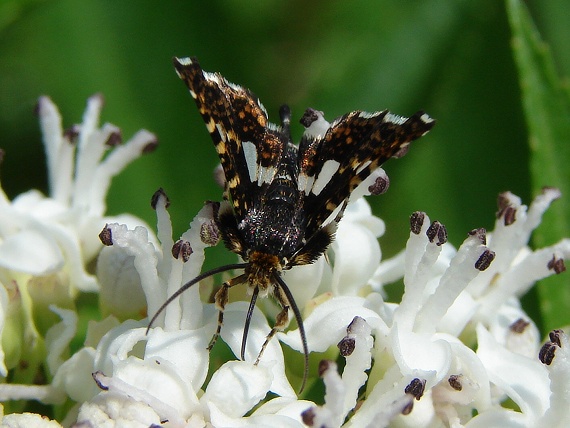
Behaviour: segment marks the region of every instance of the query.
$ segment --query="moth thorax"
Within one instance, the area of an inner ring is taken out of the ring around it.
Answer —
[[[267,291],[271,286],[273,282],[273,277],[274,273],[280,271],[282,268],[277,256],[258,251],[252,251],[249,257],[249,263],[245,270],[249,282],[252,287],[258,287],[260,294],[266,294]]]

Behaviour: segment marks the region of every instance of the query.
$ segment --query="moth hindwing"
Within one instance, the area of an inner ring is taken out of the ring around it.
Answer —
[[[250,287],[252,295],[242,339],[241,359],[245,359],[245,345],[254,305],[258,296],[273,295],[282,308],[256,359],[257,364],[271,338],[288,325],[290,309],[298,323],[305,359],[304,387],[308,369],[308,346],[301,316],[292,294],[282,278],[282,272],[295,266],[313,263],[324,253],[332,241],[338,223],[354,189],[388,159],[405,154],[409,143],[427,133],[436,122],[421,110],[408,118],[392,114],[386,110],[373,113],[355,111],[344,115],[329,123],[319,111],[307,109],[301,120],[305,130],[298,147],[291,142],[289,107],[283,106],[280,110],[281,125],[277,126],[269,122],[267,112],[257,97],[247,89],[229,82],[218,73],[204,72],[195,58],[173,58],[175,69],[189,89],[214,143],[224,172],[227,199],[219,210],[216,221],[226,247],[241,257],[244,263],[221,267],[205,273],[185,284],[165,302],[151,321],[175,298],[195,283],[209,276],[226,270],[243,269],[243,273],[225,282],[216,294],[215,299],[219,312],[217,329],[209,345],[210,350],[220,333],[223,322],[223,312],[228,300],[229,288],[244,283]]]

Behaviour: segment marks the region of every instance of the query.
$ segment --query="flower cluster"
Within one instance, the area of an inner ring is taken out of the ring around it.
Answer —
[[[1,231],[0,257],[10,252],[14,265],[2,259],[1,288],[4,371],[18,374],[14,355],[26,355],[50,375],[43,386],[34,386],[30,377],[15,376],[0,386],[0,400],[33,399],[52,405],[60,412],[62,426],[119,427],[204,427],[235,426],[324,427],[441,426],[462,427],[497,426],[565,426],[570,419],[568,380],[570,376],[570,342],[564,331],[554,330],[543,346],[536,326],[520,305],[519,299],[538,279],[565,271],[564,259],[570,256],[570,240],[565,239],[547,248],[531,251],[527,242],[548,206],[561,195],[556,189],[546,188],[528,208],[513,193],[501,193],[494,231],[472,230],[457,250],[448,242],[445,226],[419,211],[410,217],[410,234],[404,251],[384,261],[378,239],[384,232],[384,222],[373,215],[365,199],[357,197],[347,208],[326,258],[282,274],[302,311],[313,372],[303,397],[298,397],[291,383],[300,384],[303,349],[298,328],[280,334],[268,343],[260,363],[254,364],[278,309],[266,299],[253,310],[244,361],[239,360],[247,301],[233,300],[226,306],[221,339],[238,359],[221,357],[221,343],[210,354],[206,348],[217,326],[217,309],[202,296],[212,292],[206,283],[194,286],[168,305],[147,332],[148,319],[138,319],[146,306],[152,316],[175,291],[200,273],[207,247],[218,244],[220,234],[214,221],[217,204],[207,203],[179,239],[173,238],[166,193],[159,189],[151,200],[157,216],[157,238],[144,226],[130,220],[105,218],[103,200],[109,177],[124,165],[127,155],[116,154],[120,148],[133,146],[131,159],[155,139],[147,132],[114,150],[101,162],[103,142],[114,139],[115,129],[95,125],[101,99],[92,97],[80,132],[62,133],[55,107],[46,99],[40,100],[40,114],[48,148],[52,196],[20,206],[19,199],[10,202],[5,198],[0,213],[12,222],[26,222]],[[90,323],[81,348],[70,355],[70,343],[77,331],[77,314],[71,305],[74,290],[98,289],[104,320]],[[46,325],[42,334],[35,325],[45,315],[31,312],[37,305],[30,283],[47,293],[70,296],[68,300],[50,300],[50,311],[61,321]],[[59,427],[60,423],[14,409],[1,422],[7,427]],[[12,336],[34,329],[43,351],[16,348]],[[53,259],[31,264],[29,242],[31,232]],[[75,176],[60,166],[74,157],[60,144],[79,137]],[[405,289],[400,302],[386,302],[386,288],[401,280]],[[85,265],[99,251],[95,278],[86,272]],[[381,169],[370,180],[388,185],[387,178]],[[51,215],[40,214],[39,203],[55,207]],[[85,196],[86,183],[105,183]],[[45,271],[22,270],[25,264],[45,267]],[[374,191],[367,182],[355,195]],[[100,230],[101,249],[92,242]],[[324,382],[325,397],[315,397]],[[96,155],[81,160],[82,150]],[[57,150],[49,148],[52,140],[60,142]]]

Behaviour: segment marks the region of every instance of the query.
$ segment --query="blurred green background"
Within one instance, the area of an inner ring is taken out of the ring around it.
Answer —
[[[106,97],[102,120],[121,126],[125,140],[142,127],[156,133],[161,143],[157,151],[136,161],[114,180],[108,200],[109,213],[130,212],[155,225],[149,198],[158,187],[164,187],[171,200],[170,211],[177,236],[184,231],[204,200],[219,200],[221,192],[211,177],[218,158],[191,97],[171,66],[171,56],[197,56],[205,70],[220,72],[231,81],[250,88],[261,98],[274,122],[278,122],[278,107],[283,103],[289,103],[296,119],[310,106],[324,111],[329,120],[351,110],[388,110],[406,116],[422,108],[439,122],[429,135],[416,143],[405,158],[388,162],[385,167],[392,181],[388,194],[370,199],[375,213],[387,222],[387,233],[380,241],[386,256],[403,249],[408,233],[408,217],[414,210],[422,210],[448,227],[450,241],[459,246],[469,230],[478,227],[493,228],[497,193],[510,189],[529,203],[532,195],[529,171],[528,135],[521,102],[518,77],[510,46],[511,35],[504,2],[495,0],[463,1],[276,1],[129,1],[93,0],[16,1],[0,0],[0,146],[7,152],[1,167],[2,186],[11,198],[32,187],[47,191],[41,134],[33,111],[38,95],[49,95],[61,110],[65,127],[80,122],[87,97],[99,91]],[[550,44],[560,75],[567,76],[570,68],[568,0],[526,1],[542,37]],[[216,250],[225,262],[235,259],[221,248]],[[295,118],[294,136],[299,138],[303,130]]]

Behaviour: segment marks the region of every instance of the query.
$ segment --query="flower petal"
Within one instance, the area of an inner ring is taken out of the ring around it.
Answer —
[[[272,379],[271,373],[267,368],[260,365],[256,366],[249,362],[235,361],[231,361],[226,363],[215,372],[203,396],[200,401],[208,407],[211,411],[211,421],[214,426],[220,426],[217,420],[220,411],[225,415],[231,417],[238,417],[242,416],[254,407],[259,401],[265,397],[271,385]]]

